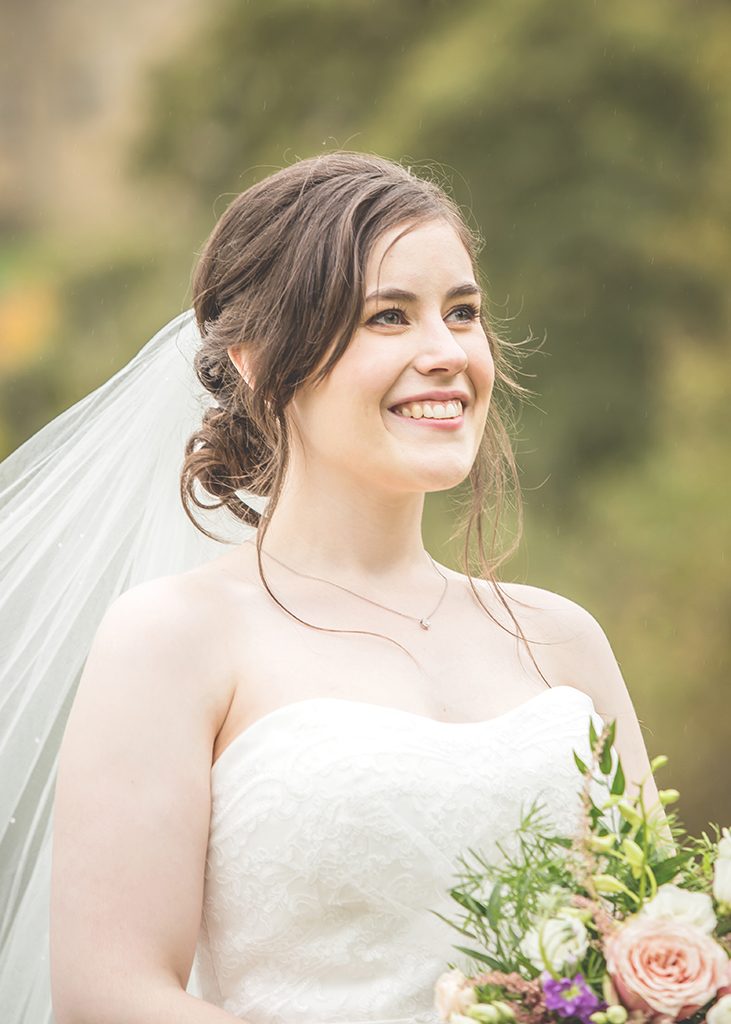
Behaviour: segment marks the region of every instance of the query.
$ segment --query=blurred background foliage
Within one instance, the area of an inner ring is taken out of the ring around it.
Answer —
[[[71,0],[63,13],[38,0],[45,32],[31,36],[21,15],[3,46],[19,83],[17,110],[7,118],[13,145],[0,166],[4,200],[0,200],[0,447],[2,456],[124,364],[158,327],[190,304],[189,281],[197,250],[233,195],[293,160],[337,148],[378,152],[443,180],[485,239],[482,261],[494,322],[504,338],[542,340],[519,368],[535,396],[522,406],[516,445],[525,502],[523,544],[501,574],[567,595],[587,607],[604,626],[632,695],[650,753],[671,756],[658,784],[681,789],[680,817],[695,832],[712,820],[731,821],[728,762],[731,587],[729,580],[729,353],[731,10],[726,2],[543,0],[266,0],[161,1],[153,10],[134,0],[124,17]],[[426,539],[433,552],[457,566],[452,495],[429,499]],[[22,61],[31,48],[45,60]]]

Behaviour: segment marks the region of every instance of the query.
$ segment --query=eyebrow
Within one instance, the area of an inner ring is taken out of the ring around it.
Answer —
[[[373,292],[366,297],[366,302],[376,298],[383,299],[411,301],[417,301],[418,297],[415,293],[396,288],[392,288]],[[449,299],[471,295],[481,295],[481,291],[473,282],[468,282],[450,288],[447,292],[445,298]]]

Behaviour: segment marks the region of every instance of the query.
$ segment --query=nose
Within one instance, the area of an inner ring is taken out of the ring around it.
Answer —
[[[414,362],[415,366],[421,373],[428,374],[439,372],[450,374],[456,374],[466,369],[468,362],[468,357],[457,336],[452,332],[447,324],[439,317],[433,327],[429,326],[425,329],[420,342],[418,354]]]

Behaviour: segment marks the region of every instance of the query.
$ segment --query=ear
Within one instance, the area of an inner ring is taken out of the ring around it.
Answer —
[[[232,346],[227,349],[228,354],[231,361],[248,386],[253,390],[254,386],[254,379],[250,367],[247,355],[244,351],[243,345]]]

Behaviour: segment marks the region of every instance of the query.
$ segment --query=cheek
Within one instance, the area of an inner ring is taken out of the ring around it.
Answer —
[[[479,401],[487,401],[491,395],[495,379],[495,365],[487,340],[485,343],[470,353],[467,372],[470,377]]]
[[[366,431],[377,427],[382,418],[385,398],[393,387],[393,382],[398,376],[398,367],[390,371],[383,364],[373,358],[342,367],[348,374],[343,374],[342,379],[333,380],[326,402],[326,415],[331,429],[338,421],[344,430]]]
[[[323,454],[333,455],[339,451],[352,451],[354,442],[363,441],[381,426],[381,407],[384,391],[379,388],[379,383],[373,381],[364,368],[360,374],[345,381],[332,381],[332,385],[298,406],[298,415],[303,435],[313,449]]]
[[[495,365],[491,357],[487,366],[487,386],[491,395],[493,387],[495,380]]]

